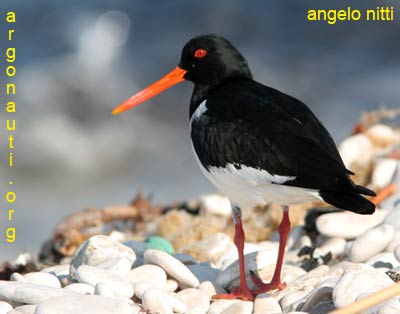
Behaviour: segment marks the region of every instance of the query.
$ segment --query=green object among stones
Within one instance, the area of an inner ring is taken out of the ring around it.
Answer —
[[[157,236],[150,236],[144,241],[147,243],[148,247],[149,248],[163,251],[170,254],[174,254],[174,249],[171,243],[167,240],[161,237]]]

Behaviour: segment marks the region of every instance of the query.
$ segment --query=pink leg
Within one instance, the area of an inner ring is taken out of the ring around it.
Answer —
[[[215,299],[235,299],[250,300],[254,300],[254,295],[249,289],[246,280],[245,267],[243,249],[244,251],[244,243],[245,237],[242,225],[240,214],[238,216],[234,216],[235,224],[235,231],[234,242],[237,248],[239,259],[240,284],[239,289],[228,294],[222,294],[216,295],[211,298]]]
[[[281,272],[283,264],[283,261],[288,234],[290,230],[290,222],[289,218],[288,207],[284,205],[283,210],[283,215],[282,220],[278,228],[280,238],[277,261],[273,277],[270,283],[266,284],[261,281],[257,276],[252,276],[253,282],[260,288],[251,292],[258,294],[271,290],[276,289],[284,289],[287,285],[281,281]]]

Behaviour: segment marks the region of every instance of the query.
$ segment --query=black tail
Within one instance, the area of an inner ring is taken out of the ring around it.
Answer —
[[[356,193],[346,193],[326,191],[320,191],[320,195],[324,201],[338,208],[354,212],[360,214],[370,214],[374,213],[375,209],[375,205],[371,202],[360,195]],[[375,194],[374,192],[360,186],[357,186],[357,192],[362,194],[374,196]]]
[[[375,192],[364,187],[359,185],[357,185],[355,186],[356,190],[356,194],[357,193],[370,196],[376,196],[376,193]]]

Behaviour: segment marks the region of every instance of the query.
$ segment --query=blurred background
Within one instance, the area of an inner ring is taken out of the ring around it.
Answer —
[[[215,190],[201,174],[192,155],[188,129],[188,105],[192,89],[191,83],[184,83],[167,91],[146,104],[117,117],[110,115],[112,108],[131,95],[159,78],[177,65],[183,45],[189,38],[202,33],[215,33],[230,39],[247,59],[256,80],[290,94],[307,103],[332,133],[337,143],[347,136],[362,111],[382,107],[397,107],[400,103],[400,22],[338,22],[335,26],[323,22],[311,23],[305,19],[309,8],[328,8],[319,1],[242,1],[238,0],[166,1],[125,0],[69,1],[36,0],[32,1],[1,1],[0,10],[1,75],[4,81],[5,60],[3,47],[9,47],[6,37],[5,11],[12,9],[17,13],[15,39],[11,44],[17,48],[17,130],[15,134],[14,169],[7,168],[8,142],[4,124],[5,114],[1,115],[0,150],[0,261],[13,258],[24,249],[36,252],[43,241],[50,236],[56,223],[66,214],[88,207],[100,208],[107,205],[128,203],[138,191],[151,195],[156,203],[187,200]],[[12,222],[7,222],[7,211],[10,207],[3,199],[10,178],[14,183],[17,199],[14,207],[16,211]],[[378,1],[351,1],[351,7],[361,9],[376,7]],[[12,244],[6,243],[5,228],[17,227],[17,241]],[[330,8],[347,8],[349,1],[329,1]],[[399,18],[399,1],[381,1],[380,5],[393,5]]]

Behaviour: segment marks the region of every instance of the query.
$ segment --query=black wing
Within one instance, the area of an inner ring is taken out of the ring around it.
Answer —
[[[346,169],[333,140],[325,128],[304,103],[290,96],[249,79],[231,81],[221,86],[208,96],[206,105],[208,110],[201,116],[193,122],[191,135],[194,147],[198,156],[204,167],[214,166],[223,168],[228,162],[238,166],[242,165],[265,170],[272,175],[295,176],[295,180],[288,180],[283,184],[294,186],[332,192],[373,194],[373,192],[357,186],[350,180],[349,175],[353,173]]]

